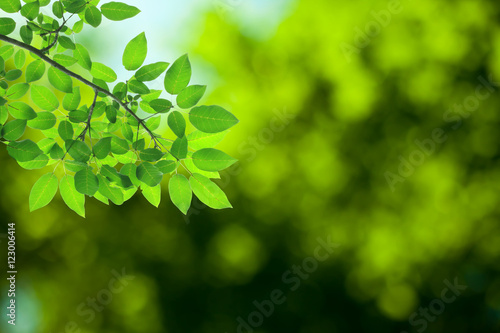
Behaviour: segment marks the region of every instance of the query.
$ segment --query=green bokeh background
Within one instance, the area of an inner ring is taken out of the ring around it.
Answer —
[[[90,49],[94,60],[106,62],[125,79],[125,71],[119,72],[122,49],[132,37],[150,26],[149,42],[151,46],[147,62],[169,60],[189,52],[195,75],[192,82],[210,85],[203,103],[224,105],[241,120],[219,147],[241,161],[219,180],[235,209],[215,211],[195,202],[186,218],[170,203],[166,191],[157,210],[139,195],[118,208],[87,199],[87,219],[81,219],[65,207],[58,195],[50,206],[29,214],[28,198],[31,185],[47,170],[25,171],[1,148],[0,207],[3,232],[9,222],[17,222],[18,325],[14,328],[6,326],[5,307],[7,284],[1,279],[1,332],[190,332],[211,333],[238,332],[238,316],[247,321],[256,308],[253,302],[267,300],[274,289],[282,290],[286,299],[253,332],[424,332],[471,332],[498,332],[500,328],[500,146],[500,87],[493,84],[480,92],[490,94],[480,101],[475,95],[482,78],[500,82],[500,4],[490,0],[400,1],[400,8],[390,1],[357,1],[305,0],[269,2],[253,0],[188,1],[183,5],[149,1],[124,1],[143,9],[139,16],[123,23],[110,23],[94,30],[89,27],[76,39]],[[134,278],[89,322],[76,312],[80,304],[99,294],[121,268]],[[295,291],[282,275],[314,254],[319,238],[338,244],[333,253],[308,274]],[[449,280],[468,287],[434,319],[413,326],[408,320],[415,311],[437,303]],[[415,140],[427,143],[440,128],[443,140],[428,154],[420,153]],[[397,175],[399,168],[408,173],[391,187],[386,178],[387,172]],[[374,17],[395,8],[400,9],[380,25]],[[401,159],[419,163],[408,172],[401,167]],[[5,238],[0,238],[2,268],[5,264]]]

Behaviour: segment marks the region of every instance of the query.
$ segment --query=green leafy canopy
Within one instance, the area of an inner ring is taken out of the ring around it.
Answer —
[[[88,29],[99,28],[103,20],[120,21],[134,18],[141,10],[123,2],[114,1],[101,4],[99,0],[22,1],[18,0],[0,0],[0,94],[0,142],[4,144],[9,155],[23,168],[29,170],[40,170],[41,177],[34,183],[29,198],[29,210],[34,211],[45,207],[55,198],[58,191],[63,202],[79,216],[85,217],[85,201],[90,196],[106,204],[120,205],[139,193],[155,207],[160,206],[163,188],[168,194],[173,205],[184,214],[188,213],[194,195],[202,202],[215,210],[232,207],[223,191],[212,179],[220,179],[219,172],[235,163],[236,159],[215,148],[239,120],[222,106],[200,104],[207,90],[206,85],[192,83],[192,65],[187,53],[172,61],[148,62],[148,42],[144,31],[123,45],[122,65],[130,73],[126,80],[121,80],[113,69],[105,64],[93,61],[84,41],[78,35],[86,25]],[[147,83],[161,79],[163,90],[151,89]],[[17,30],[21,39],[17,40],[10,36]]]

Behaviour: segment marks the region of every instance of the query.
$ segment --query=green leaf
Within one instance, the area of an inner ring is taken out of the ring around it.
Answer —
[[[140,158],[145,161],[151,162],[155,162],[161,159],[164,155],[164,153],[157,149],[153,148],[149,148],[140,152]]]
[[[186,122],[183,115],[178,111],[174,111],[169,114],[168,120],[168,124],[170,128],[174,133],[177,137],[182,138],[185,134],[186,126]]]
[[[169,189],[169,194],[172,202],[182,213],[186,215],[189,208],[191,204],[192,198],[192,190],[189,182],[185,176],[180,174],[177,174],[170,178],[168,187]]]
[[[33,31],[30,29],[28,25],[25,25],[20,28],[20,35],[23,42],[29,45],[30,45],[33,39]]]
[[[193,162],[195,166],[202,170],[207,171],[219,171],[225,169],[235,163],[237,160],[223,152],[219,150],[212,148],[206,148],[197,151],[192,155]]]
[[[5,69],[5,62],[3,58],[1,56],[0,59],[0,72],[3,72]]]
[[[188,158],[184,159],[184,163],[186,168],[190,171],[191,174],[197,173],[211,179],[220,179],[220,174],[217,172],[211,171],[205,171],[200,169],[193,163],[192,154],[190,155],[188,152]]]
[[[146,126],[152,131],[154,131],[159,128],[159,127],[161,123],[161,117],[153,117],[146,121]]]
[[[155,166],[164,174],[168,174],[174,171],[177,167],[177,162],[172,160],[162,160],[155,164]]]
[[[31,98],[35,105],[42,109],[42,110],[51,112],[55,110],[59,107],[59,101],[51,90],[44,86],[32,85],[31,88]]]
[[[204,94],[206,90],[206,86],[202,85],[193,85],[188,87],[181,91],[177,97],[177,105],[182,108],[187,109],[192,107],[196,105],[200,100]]]
[[[77,60],[79,65],[85,69],[90,70],[91,70],[92,66],[92,62],[89,54],[87,50],[84,46],[80,44],[76,44],[73,53],[73,57]]]
[[[30,128],[42,130],[47,130],[52,128],[56,125],[57,119],[55,115],[53,113],[49,112],[38,112],[36,118],[31,120],[28,120],[27,124]]]
[[[26,94],[30,87],[29,84],[25,83],[18,83],[13,85],[8,89],[7,93],[7,97],[12,100],[20,99],[22,97]]]
[[[72,172],[77,172],[81,170],[84,170],[88,168],[88,165],[85,163],[72,160],[64,160],[64,165],[66,169]]]
[[[72,13],[78,13],[84,10],[86,3],[86,1],[84,0],[62,0],[63,4],[66,11]]]
[[[26,54],[24,50],[22,48],[15,53],[14,59],[15,67],[21,70],[24,65],[26,60]]]
[[[117,118],[117,110],[112,105],[108,105],[106,108],[106,116],[110,123],[115,123]]]
[[[202,175],[194,173],[190,178],[189,182],[194,193],[198,198],[202,202],[213,209],[217,209],[232,208],[232,207],[223,191],[214,183],[208,178]]]
[[[18,69],[15,69],[8,71],[5,76],[5,80],[10,81],[14,81],[21,77],[22,73],[22,71]]]
[[[47,154],[56,143],[53,139],[47,138],[40,140],[37,144],[44,154]]]
[[[187,53],[176,60],[170,67],[166,73],[164,83],[166,91],[171,94],[175,95],[181,92],[188,85],[191,78],[191,67]]]
[[[151,164],[147,162],[142,162],[137,168],[136,173],[137,179],[138,179],[147,185],[153,187],[159,184],[163,178],[163,174],[158,168]]]
[[[68,111],[72,111],[77,110],[79,105],[80,105],[81,100],[80,87],[79,88],[78,86],[73,88],[72,93],[68,94],[65,95],[63,99],[63,108]]]
[[[90,159],[91,154],[91,150],[90,149],[86,143],[78,140],[66,140],[65,142],[65,146],[66,150],[70,156],[74,158],[76,161],[85,163],[86,162]]]
[[[41,154],[33,159],[33,160],[25,162],[18,162],[19,165],[23,168],[27,170],[34,170],[43,168],[43,167],[47,166],[49,159],[47,155]]]
[[[99,9],[93,5],[89,5],[86,10],[85,13],[85,18],[90,25],[94,27],[98,27],[101,24],[102,20],[102,15]]]
[[[58,18],[62,18],[63,16],[63,7],[61,2],[59,1],[55,1],[52,6],[52,11],[54,15]]]
[[[74,177],[75,187],[78,192],[85,195],[92,196],[98,191],[99,187],[99,183],[98,179],[94,174],[91,168],[86,168],[77,172]]]
[[[109,180],[100,174],[98,175],[97,175],[99,182],[99,187],[98,191],[104,196],[110,200],[116,205],[120,205],[124,203],[123,192],[119,188],[112,186],[112,185]]]
[[[102,63],[94,62],[92,65],[91,74],[94,78],[102,80],[106,82],[114,82],[117,78],[117,76],[115,72],[110,68]]]
[[[73,176],[69,175],[65,175],[61,180],[59,186],[61,196],[63,200],[68,207],[79,215],[85,218],[85,195],[77,191],[75,187],[75,181]]]
[[[122,155],[128,152],[129,148],[129,146],[128,142],[124,139],[119,138],[119,137],[114,136],[112,137],[111,146],[111,151],[113,154]]]
[[[73,57],[63,54],[56,54],[53,58],[53,60],[65,67],[69,67],[77,63],[77,59]]]
[[[14,53],[14,48],[12,45],[8,44],[1,47],[0,48],[0,57],[1,57],[5,60],[9,59]]]
[[[73,139],[74,133],[73,125],[68,121],[62,121],[59,123],[58,130],[59,135],[64,141]]]
[[[224,131],[230,128],[238,123],[239,121],[233,114],[223,108],[219,106],[199,106],[192,109],[189,114],[189,119],[193,126],[197,129],[203,132],[208,133],[216,133]]]
[[[69,37],[63,36],[59,36],[59,37],[58,41],[60,45],[66,49],[75,50],[76,47],[74,43]],[[55,59],[55,56],[54,57]]]
[[[122,125],[121,126],[121,130],[124,137],[124,138],[130,142],[133,142],[134,138],[134,134],[132,129],[130,125],[126,123]]]
[[[187,157],[188,147],[188,142],[186,136],[181,137],[183,138],[177,138],[174,142],[171,149],[171,154],[178,159],[184,159]]]
[[[158,62],[152,64],[146,65],[139,69],[134,76],[135,76],[136,80],[143,82],[155,80],[157,78],[168,68],[169,64],[170,63],[164,62]]]
[[[138,187],[142,184],[141,183],[137,177],[137,167],[135,164],[129,163],[128,164],[124,164],[122,168],[120,169],[120,173],[124,175],[129,177],[134,186]]]
[[[147,53],[147,40],[144,31],[137,36],[132,39],[127,45],[124,51],[122,58],[122,62],[125,68],[130,71],[135,70],[142,66],[146,57]]]
[[[145,186],[141,186],[143,196],[154,206],[158,208],[161,200],[161,186],[160,184],[154,187]]]
[[[227,131],[216,133],[206,133],[196,130],[186,136],[189,142],[189,147],[195,150],[206,148],[210,148],[215,146],[222,141],[227,134]]]
[[[27,122],[26,120],[17,119],[11,121],[4,125],[2,129],[2,137],[7,140],[10,141],[14,141],[20,138],[24,133],[26,128]]]
[[[111,143],[112,139],[111,137],[107,137],[99,140],[93,147],[94,154],[97,158],[102,160],[103,159],[107,157],[111,151]]]
[[[55,68],[54,67],[50,67],[48,71],[48,77],[49,81],[53,87],[63,92],[68,93],[72,93],[73,89],[73,84],[72,80],[70,76]]]
[[[9,112],[12,116],[13,117],[17,119],[23,119],[28,120],[33,119],[37,117],[37,113],[27,104],[22,102],[13,102],[8,105],[9,111]]]
[[[21,8],[21,4],[20,0],[0,0],[0,9],[8,13],[14,13],[20,10]]]
[[[21,8],[21,15],[25,17],[29,20],[34,20],[38,16],[40,8],[40,5],[38,1],[34,1],[26,4]]]
[[[170,111],[172,107],[172,103],[168,100],[164,99],[156,99],[149,102],[149,106],[159,113],[166,113]]]
[[[124,3],[118,2],[108,2],[110,3],[103,4],[100,9],[102,13],[107,19],[115,21],[119,21],[134,17],[141,11],[134,6],[130,6]]]
[[[32,62],[27,66],[25,76],[27,84],[28,83],[36,81],[42,78],[45,72],[45,62],[42,60],[36,60]]]
[[[58,187],[58,179],[53,173],[49,173],[44,175],[36,182],[31,190],[29,198],[30,213],[47,205],[51,202],[55,195],[57,191]]]
[[[15,29],[16,24],[14,20],[10,18],[0,18],[0,34],[7,35],[8,35],[14,31]]]
[[[128,83],[128,87],[130,91],[139,94],[148,94],[150,91],[148,87],[143,83],[136,80],[130,80]]]
[[[62,148],[56,143],[50,150],[49,154],[51,158],[55,160],[60,159],[64,156],[64,152]]]
[[[84,22],[83,20],[78,20],[80,21],[75,22],[75,24],[74,24],[72,29],[74,33],[79,33],[81,32],[83,28]]]
[[[7,148],[8,154],[18,162],[27,162],[32,160],[43,153],[36,143],[28,139],[23,141],[15,142],[10,142]]]

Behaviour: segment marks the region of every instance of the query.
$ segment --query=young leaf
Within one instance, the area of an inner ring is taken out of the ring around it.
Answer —
[[[178,111],[174,111],[169,114],[168,120],[168,124],[170,128],[174,133],[177,137],[182,138],[185,134],[186,126],[186,122],[183,115]]]
[[[73,138],[74,132],[73,125],[68,121],[62,121],[59,123],[58,130],[59,135],[64,141],[68,140],[72,140]]]
[[[56,125],[57,119],[55,115],[53,113],[49,112],[38,112],[36,118],[31,120],[28,120],[27,124],[30,128],[42,130],[47,130],[52,128]]]
[[[153,187],[143,185],[142,187],[141,185],[143,196],[154,206],[158,208],[161,200],[161,186],[159,183],[158,185]]]
[[[111,151],[111,143],[112,139],[111,137],[107,137],[101,139],[93,146],[94,154],[97,158],[102,160],[103,159],[107,157]]]
[[[76,190],[74,177],[70,175],[65,175],[61,180],[59,186],[61,197],[68,207],[74,211],[79,215],[85,218],[85,196]]]
[[[187,87],[178,94],[177,99],[177,105],[182,108],[187,109],[192,107],[196,105],[200,100],[204,94],[206,90],[206,86],[202,85],[193,85]]]
[[[97,177],[93,173],[91,168],[86,168],[77,172],[74,177],[75,185],[76,190],[80,193],[85,195],[92,196],[98,191],[99,187],[99,182]]]
[[[194,165],[202,170],[207,171],[219,171],[224,169],[234,164],[237,160],[223,152],[219,150],[211,148],[206,148],[195,152],[192,157]]]
[[[21,9],[21,5],[20,0],[0,0],[0,9],[8,13],[14,13],[20,10]]]
[[[171,154],[178,159],[184,159],[187,157],[188,147],[188,142],[186,136],[181,137],[183,138],[177,138],[174,142],[171,149]]]
[[[136,173],[137,179],[149,186],[153,187],[159,184],[163,178],[163,174],[153,165],[147,162],[142,162],[137,168]]]
[[[45,62],[42,60],[36,60],[32,62],[27,66],[25,76],[27,84],[28,83],[36,81],[43,77],[43,76],[45,72]]]
[[[11,121],[4,125],[2,129],[2,137],[7,140],[10,141],[14,141],[19,139],[24,133],[26,128],[27,122],[28,121],[24,120],[17,119]]]
[[[8,106],[10,115],[17,119],[22,119],[29,120],[33,119],[37,117],[37,113],[27,104],[23,102],[11,102]]]
[[[34,185],[30,193],[29,200],[30,212],[32,212],[43,207],[47,205],[51,202],[55,195],[57,191],[58,187],[58,180],[56,176],[52,173],[48,173],[41,177]]]
[[[136,80],[143,82],[155,80],[157,78],[168,68],[169,64],[170,63],[164,62],[158,62],[152,64],[146,65],[139,69],[134,76],[135,76]]]
[[[189,119],[193,126],[199,130],[206,133],[216,133],[224,131],[230,128],[238,123],[239,121],[233,114],[223,108],[219,106],[200,106],[192,108],[189,114]]]
[[[113,187],[108,179],[106,179],[103,175],[99,174],[100,175],[97,175],[99,183],[99,187],[98,191],[107,198],[112,201],[115,205],[119,205],[123,204],[124,200],[123,195],[123,191],[116,187]]]
[[[68,93],[72,93],[73,89],[73,85],[72,80],[70,76],[55,68],[54,67],[50,67],[48,71],[48,77],[49,81],[53,87],[63,92]]]
[[[101,24],[102,20],[102,15],[99,9],[93,5],[89,5],[86,10],[85,13],[85,18],[90,25],[94,27],[98,27]]]
[[[196,130],[187,135],[187,138],[189,142],[189,145],[192,149],[197,150],[205,148],[210,148],[215,146],[222,141],[227,134],[227,131],[216,133],[206,133]]]
[[[59,101],[52,91],[46,87],[42,86],[32,85],[31,88],[31,98],[35,105],[39,107],[43,110],[51,112],[55,110],[59,107]]]
[[[190,178],[189,182],[194,193],[198,198],[202,202],[213,209],[217,209],[232,208],[232,207],[223,191],[214,183],[208,178],[202,175],[194,173]]]
[[[191,204],[192,198],[192,190],[189,182],[185,176],[180,174],[177,174],[170,178],[169,183],[169,194],[172,202],[182,213],[186,215],[189,208]]]
[[[43,153],[36,143],[28,139],[23,141],[15,142],[10,142],[8,146],[7,145],[7,150],[10,156],[19,162],[27,162],[32,160]]]
[[[14,31],[15,29],[16,24],[14,20],[10,18],[0,18],[0,34],[7,35],[8,35]]]
[[[103,15],[110,20],[117,21],[125,20],[126,19],[131,18],[137,15],[141,11],[137,8],[120,2],[108,2],[110,3],[103,4],[100,9]]]
[[[94,78],[102,80],[106,82],[112,82],[116,81],[117,77],[116,73],[110,68],[102,63],[94,62],[93,64],[92,62],[91,74]]]
[[[164,83],[165,88],[168,93],[175,95],[181,92],[188,85],[191,78],[191,67],[189,59],[187,53],[176,60],[170,67],[167,72],[165,76]]]
[[[124,66],[127,70],[135,70],[142,66],[146,57],[147,53],[147,42],[144,31],[137,36],[130,41],[127,45],[123,53],[122,62]]]

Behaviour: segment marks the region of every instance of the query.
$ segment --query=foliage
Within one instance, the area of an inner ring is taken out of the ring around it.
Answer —
[[[219,178],[219,171],[232,165],[236,160],[213,147],[238,120],[230,112],[219,106],[197,106],[205,92],[207,86],[189,84],[191,80],[191,65],[187,54],[172,63],[160,62],[144,65],[147,54],[147,40],[144,32],[132,39],[125,48],[122,60],[124,68],[134,73],[128,81],[116,83],[111,91],[108,85],[117,81],[117,75],[113,69],[101,63],[93,62],[87,49],[72,38],[86,23],[96,29],[104,18],[117,22],[132,17],[140,12],[138,8],[119,2],[110,2],[98,7],[100,1],[68,0],[55,1],[52,5],[53,17],[42,14],[39,7],[50,5],[50,1],[43,0],[27,1],[24,5],[18,0],[2,0],[0,7],[6,13],[21,13],[27,23],[19,28],[22,42],[8,37],[15,30],[16,22],[10,17],[0,18],[0,40],[10,43],[0,48],[0,118],[1,142],[5,144],[8,152],[23,168],[31,170],[54,165],[54,170],[42,176],[33,187],[29,200],[31,211],[44,207],[54,198],[58,188],[65,203],[80,216],[85,216],[85,196],[93,197],[107,204],[111,202],[119,206],[132,197],[140,188],[144,196],[151,204],[158,206],[161,198],[161,182],[165,175],[169,176],[169,193],[172,201],[185,215],[190,207],[193,193],[205,204],[215,209],[230,208],[230,204],[222,190],[208,178]],[[172,100],[161,98],[162,91],[149,88],[145,82],[157,80],[164,73],[164,89],[172,96]],[[75,85],[75,79],[94,91],[93,103],[83,104],[80,86]],[[27,128],[40,130],[44,138],[36,142],[23,138]],[[156,133],[163,117],[173,135],[171,140]],[[91,81],[67,68],[76,65],[82,68]],[[80,19],[70,28],[67,22],[76,14]],[[6,62],[12,59],[16,69],[7,70]],[[61,102],[53,90],[65,94]],[[196,129],[186,134],[189,123]],[[189,178],[177,172],[186,170]],[[43,82],[44,76],[48,80],[49,88]]]

